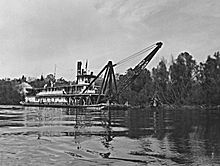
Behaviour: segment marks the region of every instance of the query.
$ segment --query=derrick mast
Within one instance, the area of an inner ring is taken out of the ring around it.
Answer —
[[[162,46],[162,42],[157,43],[145,48],[142,50],[122,60],[115,64],[112,63],[112,61],[109,61],[107,65],[104,66],[104,67],[97,76],[83,92],[84,94],[96,80],[100,77],[102,73],[105,73],[104,76],[102,83],[101,88],[99,91],[99,96],[97,100],[97,104],[103,101],[104,98],[105,102],[107,100],[113,102],[118,102],[118,97],[134,80],[138,77],[148,64],[154,56]],[[121,86],[120,90],[118,90],[114,71],[114,67],[118,66],[126,61],[150,51],[151,50],[152,50],[149,54],[134,67],[132,74],[120,82]]]

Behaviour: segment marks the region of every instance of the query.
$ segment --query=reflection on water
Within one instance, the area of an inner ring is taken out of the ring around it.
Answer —
[[[136,109],[124,111],[120,110],[88,110],[82,109],[44,108],[24,107],[20,109],[0,109],[0,165],[43,165],[71,165],[75,164],[88,165],[101,165],[105,164],[114,165],[134,165],[138,164],[163,165],[177,165],[181,164],[188,165],[216,165],[220,164],[220,114],[218,111],[190,110],[152,110],[144,109],[142,110]]]

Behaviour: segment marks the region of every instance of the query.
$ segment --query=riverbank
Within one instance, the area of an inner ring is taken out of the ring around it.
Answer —
[[[207,111],[205,110],[214,111],[219,111],[220,113],[220,105],[213,106],[197,105],[177,105],[171,104],[173,105],[164,104],[157,107],[152,107],[148,105],[144,106],[135,106],[127,105],[129,106],[123,105],[112,105],[108,107],[107,105],[98,105],[100,106],[96,108],[96,106],[95,105],[91,105],[90,104],[89,109],[93,110],[91,109],[97,110],[97,108],[103,109],[106,110],[108,109],[113,110],[119,110],[136,109],[156,109],[173,110],[198,110]],[[74,106],[72,107],[64,105],[29,105],[32,107],[45,107],[62,108],[86,108],[86,106]],[[26,106],[24,105],[0,105],[0,110],[6,109],[9,110],[17,110],[21,109]]]
[[[220,105],[211,106],[199,105],[179,105],[171,104],[173,105],[169,104],[163,104],[157,107],[152,107],[148,105],[142,106],[144,105],[140,106],[130,106],[131,109],[156,109],[161,110],[159,109],[170,110],[201,110],[199,111],[204,110],[202,111],[208,110],[219,111],[220,113]]]

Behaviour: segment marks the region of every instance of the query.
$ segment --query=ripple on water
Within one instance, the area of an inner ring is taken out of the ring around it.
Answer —
[[[98,165],[147,165],[177,165],[181,164],[186,165],[215,165],[219,164],[220,158],[220,135],[219,126],[220,120],[213,114],[200,116],[195,112],[175,111],[167,111],[162,110],[157,112],[150,110],[132,110],[122,111],[111,110],[110,114],[106,111],[99,111],[68,109],[42,108],[32,108],[30,107],[17,110],[8,109],[0,110],[0,165]]]

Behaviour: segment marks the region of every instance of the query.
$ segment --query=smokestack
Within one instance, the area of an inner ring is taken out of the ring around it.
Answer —
[[[78,61],[77,64],[77,76],[82,74],[82,69],[81,71],[82,66],[82,62],[80,61]]]

